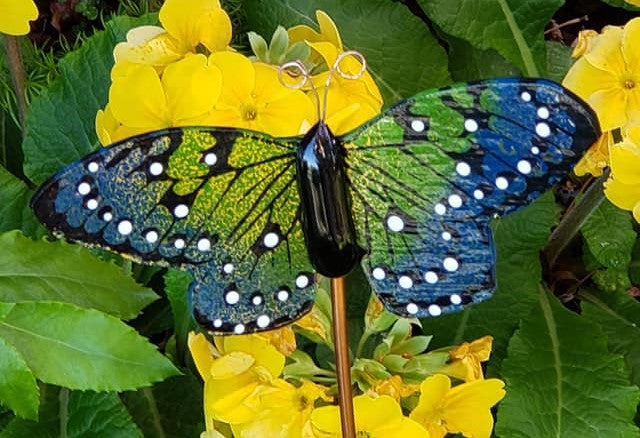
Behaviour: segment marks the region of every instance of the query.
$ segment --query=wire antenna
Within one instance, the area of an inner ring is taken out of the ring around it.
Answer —
[[[335,61],[329,70],[323,89],[324,93],[322,101],[322,106],[320,106],[320,97],[317,89],[313,83],[309,72],[303,63],[299,60],[288,62],[279,67],[278,74],[278,78],[282,85],[291,89],[301,89],[308,84],[314,94],[316,103],[316,111],[318,120],[322,121],[326,120],[329,89],[335,73],[344,79],[351,80],[357,80],[363,75],[367,67],[365,58],[360,52],[353,50],[349,50],[338,54]],[[360,63],[360,69],[354,74],[345,72],[341,67],[341,62],[349,56],[353,56]],[[301,77],[301,79],[293,83],[285,78],[284,73],[290,78],[296,78]]]

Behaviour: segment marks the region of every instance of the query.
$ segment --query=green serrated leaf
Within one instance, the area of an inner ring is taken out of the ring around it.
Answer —
[[[39,238],[46,234],[46,231],[38,222],[29,205],[29,201],[32,195],[32,191],[21,181],[0,165],[0,232],[18,229],[27,235],[35,238]]]
[[[34,376],[23,358],[15,348],[0,338],[0,403],[9,408],[18,416],[29,419],[36,419],[38,414],[39,396],[39,390]]]
[[[624,356],[628,367],[631,371],[631,381],[640,387],[640,303],[625,293],[607,293],[594,290],[580,291],[582,315],[587,319],[597,322],[608,337],[608,346],[612,351]]]
[[[415,16],[401,3],[384,0],[345,0],[338,2],[331,0],[275,0],[267,2],[258,0],[248,0],[243,2],[248,27],[263,35],[271,34],[278,25],[288,27],[300,24],[304,24],[317,29],[315,21],[315,11],[319,9],[327,12],[336,23],[341,35],[346,50],[356,50],[362,53],[367,60],[368,68],[380,89],[385,101],[385,105],[389,106],[422,90],[448,84],[451,80],[448,73],[446,53],[421,20]],[[423,60],[418,63],[411,60]]]
[[[181,438],[198,438],[205,427],[202,411],[202,395],[203,391],[201,381],[191,374],[170,378],[149,388],[144,388],[134,392],[127,392],[122,395],[122,399],[138,425],[147,437]]]
[[[69,304],[50,302],[22,302],[14,304],[1,303],[0,307],[13,306],[6,316],[0,322],[0,335],[15,347],[22,355],[36,377],[41,381],[74,389],[105,391],[121,391],[148,385],[180,372],[155,347],[129,327],[116,318],[91,309],[82,309]]]
[[[636,238],[630,214],[616,207],[609,201],[605,199],[582,227],[581,232],[593,256],[604,266],[616,269],[626,269],[631,261],[631,254]]]
[[[521,325],[509,344],[508,353],[502,364],[502,376],[507,381],[506,396],[499,406],[496,433],[501,436],[538,437],[564,436],[595,437],[637,437],[640,432],[633,422],[637,404],[640,399],[640,389],[629,383],[628,374],[622,356],[608,352],[606,337],[598,325],[564,308],[553,295],[547,293],[541,287],[538,297],[538,302],[531,314]]]
[[[173,316],[174,326],[174,334],[176,342],[177,357],[181,360],[185,357],[187,346],[187,342],[188,332],[195,327],[188,301],[188,289],[190,284],[193,280],[191,274],[174,269],[169,269],[164,277],[165,283],[165,291],[170,303]]]
[[[0,246],[4,249],[0,253],[0,301],[8,302],[31,301],[59,301],[71,303],[81,307],[94,308],[125,319],[132,319],[147,305],[159,297],[151,290],[139,285],[130,277],[124,274],[118,266],[98,259],[87,249],[79,245],[71,245],[62,241],[50,242],[44,240],[34,241],[23,236],[17,231],[0,234]]]
[[[446,35],[445,37],[450,46],[449,67],[452,76],[455,81],[469,81],[499,77],[520,76],[520,71],[496,51],[492,49],[488,49],[484,50],[476,48],[465,40]]]
[[[88,391],[70,391],[65,388],[58,388],[50,386],[45,388],[45,395],[39,422],[17,419],[13,420],[0,434],[0,438],[23,438],[27,437],[50,438],[58,438],[62,437],[71,438],[142,438],[142,434],[118,397],[115,393],[99,393]]]
[[[107,104],[110,82],[110,71],[113,64],[113,49],[116,43],[125,40],[126,32],[133,27],[148,24],[156,24],[156,15],[149,15],[138,18],[118,17],[106,23],[106,30],[95,34],[84,42],[81,48],[66,55],[58,64],[60,74],[52,83],[48,90],[31,101],[26,120],[26,135],[23,145],[25,159],[24,170],[27,177],[36,184],[40,184],[67,164],[87,154],[98,146],[98,140],[95,131],[95,118],[97,111]]]
[[[544,28],[556,11],[563,4],[563,0],[416,0],[426,14],[446,33],[465,40],[480,49],[494,49],[517,67],[527,76],[540,76],[546,73],[545,43],[543,34]]]
[[[551,227],[557,223],[558,209],[554,201],[553,194],[549,191],[525,209],[493,222],[493,233],[497,255],[496,270],[497,289],[492,298],[460,313],[422,320],[424,332],[435,335],[431,346],[436,348],[452,345],[490,335],[494,336],[493,351],[487,372],[489,376],[495,375],[501,359],[506,355],[507,344],[520,320],[530,312],[531,306],[537,302],[538,289],[541,281],[540,251],[547,242]]]
[[[547,57],[547,77],[559,83],[561,83],[569,69],[574,64],[574,59],[571,57],[572,49],[559,42],[553,41],[546,41]]]

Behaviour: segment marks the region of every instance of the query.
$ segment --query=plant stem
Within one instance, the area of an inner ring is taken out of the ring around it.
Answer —
[[[580,229],[593,213],[597,209],[604,199],[604,182],[608,179],[609,171],[605,171],[601,176],[597,178],[584,194],[563,217],[558,226],[551,235],[543,252],[546,258],[548,269],[554,266],[559,256],[576,235]]]
[[[356,359],[357,358],[361,357],[362,352],[366,343],[369,338],[373,333],[373,332],[366,330],[365,330],[360,339],[358,343],[355,355]]]
[[[8,65],[13,84],[21,126],[24,132],[27,107],[26,94],[26,76],[20,50],[18,37],[12,36],[5,36],[4,39]]]

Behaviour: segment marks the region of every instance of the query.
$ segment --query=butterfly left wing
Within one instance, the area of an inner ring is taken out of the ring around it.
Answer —
[[[295,144],[254,132],[220,128],[184,128],[160,131],[129,139],[99,150],[68,166],[46,183],[34,196],[32,205],[38,217],[45,225],[70,239],[113,250],[141,262],[176,266],[188,270],[195,278],[190,288],[193,313],[200,325],[219,333],[237,333],[257,331],[277,327],[299,317],[310,309],[315,292],[312,269],[307,256],[300,224],[299,201],[295,176]]]
[[[374,290],[390,310],[403,315],[425,317],[458,310],[467,304],[484,300],[491,296],[495,287],[495,255],[489,222],[492,217],[513,211],[529,203],[570,170],[585,149],[599,137],[599,130],[595,115],[581,100],[557,84],[543,80],[500,79],[453,86],[421,93],[395,106],[375,120],[341,139],[346,149],[353,215],[360,245],[368,252],[361,262]]]

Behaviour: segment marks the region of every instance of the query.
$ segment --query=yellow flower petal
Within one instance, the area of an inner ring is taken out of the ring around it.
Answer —
[[[604,192],[606,196],[613,204],[622,209],[627,210],[631,210],[635,208],[637,203],[640,198],[640,185],[633,185],[625,184],[613,178],[609,178],[606,182]]]
[[[609,164],[609,148],[613,141],[611,131],[608,131],[601,135],[601,136],[595,144],[590,147],[573,169],[577,176],[582,176],[589,173],[595,176],[601,175],[603,171]]]
[[[214,361],[213,353],[215,349],[202,333],[189,332],[188,339],[188,346],[197,369],[204,380],[206,380],[210,374],[210,371]]]
[[[431,436],[442,437],[447,433],[462,433],[465,437],[482,438],[489,438],[493,425],[493,417],[489,409],[505,396],[504,382],[497,379],[478,380],[458,385],[452,388],[448,377],[441,374],[437,374],[424,380],[421,386],[421,394],[417,407],[411,412],[410,417],[417,421],[428,429]]]
[[[211,64],[219,68],[222,75],[223,88],[219,104],[220,109],[227,109],[227,106],[235,107],[238,102],[242,102],[252,93],[255,86],[255,70],[253,65],[249,59],[237,53],[231,52],[219,52],[211,55],[209,59]]]
[[[160,21],[169,34],[179,42],[183,52],[193,51],[200,42],[210,51],[224,50],[229,44],[231,37],[231,23],[229,17],[221,8],[218,0],[166,0],[161,9],[159,15]]]
[[[422,426],[412,419],[403,416],[400,406],[393,398],[386,396],[375,398],[365,395],[360,395],[353,399],[355,421],[357,436],[366,436],[372,438],[428,438],[429,434]],[[319,437],[342,437],[341,430],[339,408],[335,406],[326,406],[315,409],[311,415],[311,422],[315,435]]]
[[[288,29],[290,44],[303,41],[314,42],[318,42],[323,41],[331,43],[341,51],[343,50],[341,38],[337,27],[328,14],[321,10],[316,10],[316,18],[320,29],[320,33],[306,25],[298,25]]]
[[[10,35],[27,35],[30,31],[30,21],[35,20],[38,16],[38,10],[33,0],[0,0],[0,33],[4,33]]]
[[[284,355],[277,351],[273,345],[263,338],[257,335],[246,335],[242,336],[229,336],[223,338],[224,351],[226,355],[232,352],[243,352],[252,356],[255,360],[256,365],[263,367],[275,378],[280,375],[284,367],[285,359]]]
[[[640,69],[640,54],[638,48],[638,41],[640,41],[640,18],[634,18],[625,24],[621,44],[621,50],[627,66],[629,70],[638,72]],[[638,85],[640,88],[640,83]]]
[[[180,59],[184,54],[179,48],[177,43],[162,27],[154,26],[142,26],[131,29],[127,34],[127,41],[117,44],[114,50],[114,58],[117,64],[126,61],[136,63],[151,65],[157,67],[165,66]]]
[[[618,79],[612,73],[595,67],[589,61],[583,57],[576,61],[563,80],[563,85],[585,100],[589,98],[592,94],[600,90],[616,87],[618,84]]]
[[[256,361],[252,355],[246,353],[235,351],[229,353],[218,359],[214,360],[210,368],[210,377],[216,379],[228,379],[241,374],[249,370],[256,362]]]
[[[207,59],[203,54],[189,56],[166,67],[162,77],[162,83],[167,100],[167,104],[171,114],[172,126],[181,126],[188,125],[191,119],[204,115],[211,111],[216,103],[222,90],[222,77],[220,71],[215,67],[207,66]]]
[[[109,99],[111,110],[116,119],[126,126],[138,128],[146,128],[150,131],[165,128],[171,126],[171,119],[162,85],[157,73],[153,67],[142,65],[135,65],[129,69],[128,75],[114,78],[109,94]]]
[[[587,101],[597,113],[602,131],[608,131],[625,125],[627,121],[627,94],[620,87],[598,90],[590,96]]]
[[[258,335],[269,341],[277,350],[286,356],[288,356],[297,349],[295,335],[291,326],[289,325],[279,329],[260,332]]]
[[[577,42],[572,53],[572,57],[579,58],[592,49],[595,41],[594,39],[599,35],[595,30],[587,29],[579,32]]]
[[[611,147],[611,171],[614,178],[618,181],[622,183],[631,185],[636,184],[640,184],[640,150],[630,140],[626,140],[621,143],[615,145]]]
[[[606,26],[599,38],[594,40],[594,44],[591,50],[582,57],[597,68],[607,71],[614,74],[625,70],[625,61],[622,52],[621,46],[623,34],[623,28],[616,26]]]

